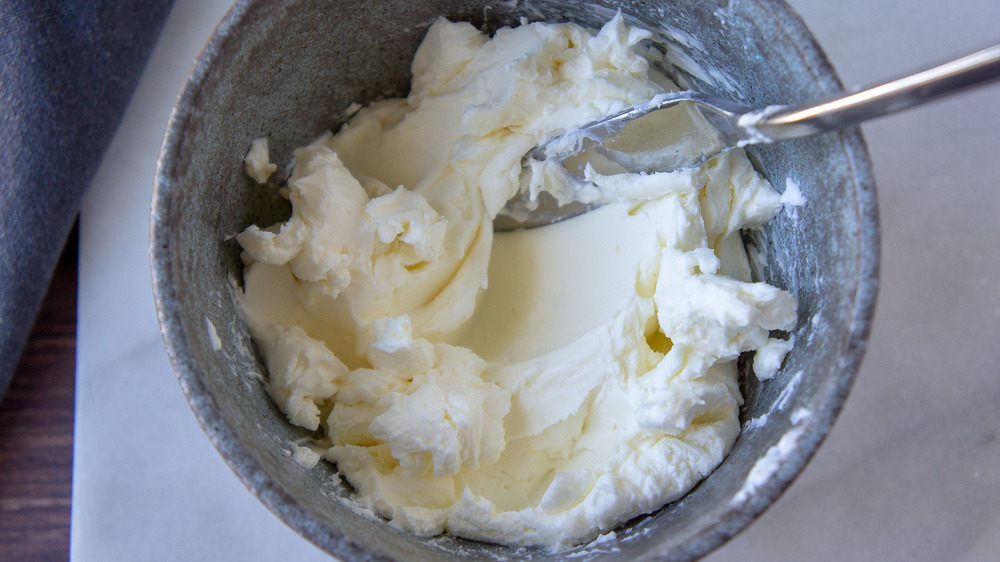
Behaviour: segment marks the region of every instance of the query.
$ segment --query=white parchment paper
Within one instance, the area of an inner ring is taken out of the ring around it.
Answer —
[[[868,355],[842,415],[813,461],[786,493],[747,530],[709,557],[714,560],[993,560],[1000,548],[1000,319],[1000,85],[864,126],[875,167],[883,227],[882,289]],[[241,485],[203,434],[180,391],[162,345],[152,299],[147,250],[149,205],[157,155],[172,105],[194,57],[230,4],[225,0],[178,0],[114,141],[86,197],[81,218],[77,368],[71,554],[78,561],[171,560],[322,560],[328,557],[286,527]],[[1000,40],[1000,4],[993,0],[841,0],[792,0],[848,85],[864,84],[949,59]]]

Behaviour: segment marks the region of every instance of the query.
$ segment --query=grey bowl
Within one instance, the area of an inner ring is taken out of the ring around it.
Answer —
[[[656,33],[651,48],[667,52],[678,81],[758,106],[816,98],[840,89],[837,77],[800,18],[781,0],[594,1],[588,4],[553,0],[479,2],[466,0],[273,0],[237,1],[198,58],[172,116],[160,157],[152,208],[151,251],[155,298],[164,339],[182,388],[206,433],[247,487],[292,528],[323,549],[343,559],[440,560],[489,557],[556,558],[544,552],[478,543],[447,536],[421,540],[353,511],[344,501],[350,490],[326,462],[307,471],[288,456],[289,443],[308,435],[288,423],[267,397],[259,380],[266,374],[233,298],[243,272],[233,235],[251,224],[270,224],[289,215],[288,205],[273,190],[254,185],[242,172],[242,159],[252,139],[266,135],[277,163],[287,163],[292,149],[339,125],[348,104],[407,93],[410,58],[428,26],[439,15],[470,21],[489,30],[527,20],[572,21],[597,29],[620,8],[628,20]],[[808,200],[794,218],[784,213],[762,230],[746,235],[758,277],[794,292],[800,304],[794,347],[776,378],[760,384],[743,369],[743,432],[723,464],[683,499],[620,527],[612,538],[576,550],[580,558],[607,560],[688,559],[703,555],[741,530],[780,495],[813,455],[841,409],[864,352],[877,290],[878,220],[870,163],[859,131],[846,132],[754,149],[751,156],[757,168],[781,190],[792,177]]]

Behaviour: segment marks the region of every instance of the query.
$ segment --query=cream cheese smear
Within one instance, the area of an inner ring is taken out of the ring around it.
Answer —
[[[357,500],[396,527],[426,537],[444,532],[484,541],[559,549],[592,539],[623,522],[679,498],[722,461],[740,431],[736,360],[742,352],[770,348],[769,369],[777,369],[786,343],[770,337],[771,330],[790,330],[796,322],[796,300],[785,291],[752,280],[739,230],[761,226],[783,208],[776,190],[753,170],[741,148],[722,155],[695,171],[649,174],[591,174],[596,186],[616,201],[572,220],[536,229],[495,234],[491,222],[520,185],[524,153],[556,135],[648,99],[670,87],[634,48],[649,33],[626,25],[619,14],[596,33],[572,24],[525,24],[486,36],[470,25],[440,19],[431,26],[412,63],[412,89],[407,98],[377,101],[359,110],[336,134],[327,134],[297,151],[284,189],[294,209],[289,221],[263,229],[253,225],[237,236],[245,265],[243,307],[268,371],[267,391],[291,423],[326,434],[323,456],[353,485]],[[264,180],[273,172],[264,143],[256,143],[247,160],[248,173]],[[547,173],[542,184],[559,193],[558,174]]]

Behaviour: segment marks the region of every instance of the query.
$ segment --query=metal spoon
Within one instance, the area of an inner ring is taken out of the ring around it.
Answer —
[[[693,168],[734,147],[806,137],[855,125],[873,118],[893,113],[1000,78],[1000,45],[995,45],[941,65],[853,93],[795,106],[775,106],[756,110],[738,103],[708,94],[691,91],[663,94],[646,103],[557,137],[530,151],[524,158],[524,166],[547,160],[561,162],[570,175],[583,185],[587,165],[612,172],[663,172]],[[543,192],[540,200],[531,200],[527,189],[522,188],[506,205],[494,222],[495,232],[541,226],[573,217],[601,205],[607,201],[586,204],[575,200],[563,205]]]

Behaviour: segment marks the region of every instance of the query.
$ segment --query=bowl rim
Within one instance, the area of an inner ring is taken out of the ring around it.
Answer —
[[[183,139],[182,131],[195,114],[194,104],[223,49],[252,9],[270,0],[237,0],[219,23],[196,58],[172,109],[158,158],[152,195],[149,248],[152,287],[160,329],[168,356],[180,386],[202,429],[241,482],[289,527],[327,553],[352,560],[387,560],[391,559],[372,552],[354,539],[325,525],[271,478],[260,462],[240,442],[201,379],[201,369],[193,360],[185,334],[175,283],[175,266],[172,254],[170,213],[174,188],[172,177]],[[810,418],[798,425],[803,429],[794,451],[783,460],[781,469],[755,490],[755,494],[745,502],[728,505],[718,520],[695,533],[681,548],[666,551],[655,547],[642,559],[688,560],[703,556],[723,544],[749,525],[786,490],[817,451],[843,407],[862,362],[875,314],[881,255],[877,197],[869,153],[859,127],[837,133],[856,185],[854,207],[857,211],[859,271],[858,287],[854,296],[850,327],[842,342],[843,350],[834,381]],[[762,9],[775,14],[776,29],[788,36],[817,78],[825,79],[842,90],[840,79],[823,50],[798,13],[783,0],[751,0]]]

